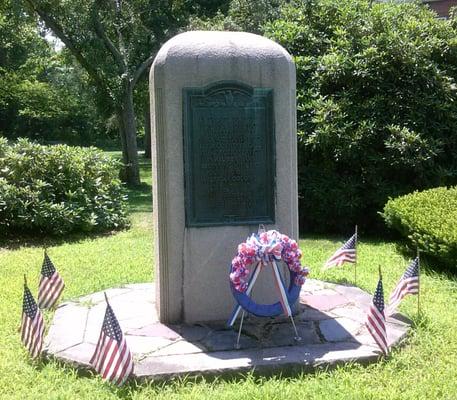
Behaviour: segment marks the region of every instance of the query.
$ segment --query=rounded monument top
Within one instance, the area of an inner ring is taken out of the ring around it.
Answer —
[[[153,64],[164,64],[177,58],[182,59],[220,59],[226,59],[239,58],[264,60],[265,59],[275,59],[289,63],[293,63],[291,56],[284,48],[277,43],[260,35],[244,32],[204,31],[189,31],[175,36],[166,42],[159,51]]]

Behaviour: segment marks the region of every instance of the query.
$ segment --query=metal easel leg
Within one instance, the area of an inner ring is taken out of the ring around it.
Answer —
[[[239,345],[241,333],[244,319],[245,313],[244,309],[242,312],[241,321],[240,319],[240,324],[237,337],[237,341],[235,345],[235,349],[240,349],[240,343]]]
[[[294,320],[293,316],[291,315],[290,317],[292,325],[293,325],[293,328],[295,333],[294,340],[297,341],[297,342],[302,340],[301,336],[299,336]]]
[[[259,262],[256,266],[249,281],[247,291],[246,289],[246,293],[248,296],[251,292],[256,281],[260,271],[262,268],[262,264]],[[232,315],[229,320],[227,324],[229,327],[233,326],[242,308],[238,303],[234,308]]]
[[[277,288],[278,288],[281,300],[284,310],[285,314],[288,315],[292,323],[295,335],[294,338],[295,341],[300,341],[303,339],[299,335],[296,327],[292,312],[292,308],[291,308],[287,298],[285,286],[280,272],[278,267],[275,261],[272,261],[272,266],[273,272],[276,282]]]

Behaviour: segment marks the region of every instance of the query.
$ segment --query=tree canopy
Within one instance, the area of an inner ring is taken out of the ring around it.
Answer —
[[[101,121],[95,108],[94,96],[87,84],[86,76],[67,56],[65,50],[58,54],[44,37],[45,33],[37,23],[36,19],[25,13],[8,1],[4,0],[0,6],[0,135],[12,139],[19,137],[28,137],[39,141],[56,142],[65,142],[71,144],[92,144],[95,140],[96,133],[102,131],[99,126]]]
[[[123,159],[125,167],[124,179],[131,184],[139,184],[139,174],[137,157],[136,128],[133,93],[136,85],[153,60],[156,53],[162,44],[182,27],[186,25],[190,14],[207,15],[219,9],[226,1],[213,1],[203,0],[190,2],[178,0],[134,0],[130,1],[114,0],[84,0],[77,2],[65,0],[22,0],[28,10],[38,15],[41,20],[62,42],[88,74],[95,88],[100,101],[116,115],[123,151]]]

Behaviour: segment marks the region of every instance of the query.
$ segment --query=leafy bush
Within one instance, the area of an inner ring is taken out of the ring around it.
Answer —
[[[362,0],[297,0],[283,7],[280,18],[266,25],[266,34],[281,44],[293,55],[297,71],[297,113],[299,141],[299,186],[301,225],[308,230],[335,231],[347,231],[357,222],[362,229],[374,231],[384,226],[377,214],[388,198],[432,187],[457,184],[457,83],[457,18],[446,21],[435,19],[435,14],[419,3],[381,3]]]
[[[70,147],[65,145],[44,146],[21,139],[11,146],[7,145],[6,140],[0,137],[0,229],[4,231],[34,231],[59,235],[79,231],[103,231],[120,228],[126,226],[126,198],[118,177],[119,163],[95,148]]]
[[[390,199],[384,207],[383,217],[388,226],[396,230],[407,239],[412,246],[452,267],[457,269],[457,187],[450,188],[440,187],[406,195],[395,199]]]

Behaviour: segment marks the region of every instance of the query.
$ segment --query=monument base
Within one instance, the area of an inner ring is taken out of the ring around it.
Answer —
[[[133,284],[119,288],[106,290],[111,305],[117,317],[135,361],[133,378],[158,380],[182,376],[209,376],[232,375],[255,370],[255,374],[268,375],[276,373],[289,374],[334,366],[349,362],[369,363],[377,361],[381,356],[380,351],[364,325],[367,310],[371,302],[371,296],[357,287],[345,286],[309,279],[302,288],[298,310],[295,318],[302,341],[294,341],[294,333],[288,318],[246,318],[243,327],[239,350],[234,349],[237,335],[236,330],[226,328],[225,321],[191,325],[167,325],[159,323],[155,312],[153,284]],[[48,356],[71,364],[83,370],[89,370],[89,360],[96,346],[106,307],[103,291],[59,305],[46,340],[45,352]],[[410,321],[399,314],[387,318],[386,326],[389,346],[394,347],[404,340],[410,327]]]

